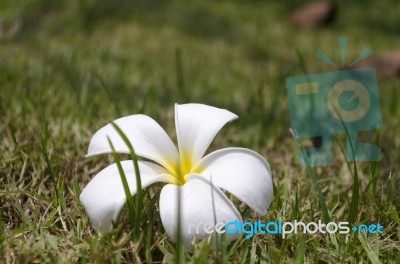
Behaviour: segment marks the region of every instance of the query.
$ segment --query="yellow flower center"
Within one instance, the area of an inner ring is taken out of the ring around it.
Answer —
[[[181,154],[181,158],[180,163],[173,166],[175,168],[173,172],[171,172],[172,178],[172,182],[177,185],[181,186],[185,184],[187,181],[187,175],[191,173],[201,173],[202,169],[198,167],[194,168],[193,165],[192,157],[189,155]]]

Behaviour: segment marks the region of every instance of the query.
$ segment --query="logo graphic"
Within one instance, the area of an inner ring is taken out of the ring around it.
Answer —
[[[375,131],[381,128],[382,122],[375,68],[361,68],[359,69],[343,70],[339,71],[291,77],[286,79],[292,128],[296,133],[297,139],[318,139],[320,146],[305,148],[306,157],[300,156],[301,164],[307,166],[328,166],[332,164],[332,136],[339,134],[347,134],[347,161],[376,161],[380,159],[380,148],[373,143],[359,142],[358,137],[361,131]],[[347,38],[341,37],[339,43],[342,66],[344,66]],[[366,48],[361,55],[348,66],[354,65],[372,54],[372,49]],[[315,56],[332,66],[337,67],[322,51],[318,50]]]

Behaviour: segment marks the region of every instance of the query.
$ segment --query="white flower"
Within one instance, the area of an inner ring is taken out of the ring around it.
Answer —
[[[168,183],[161,190],[159,205],[160,214],[162,223],[169,237],[174,241],[178,230],[177,223],[177,190],[181,188],[181,228],[182,240],[186,248],[190,250],[192,241],[204,238],[208,236],[201,227],[198,232],[190,227],[222,222],[226,223],[237,220],[242,222],[241,216],[232,203],[219,188],[226,190],[248,205],[258,213],[264,216],[273,196],[273,189],[269,165],[262,156],[248,149],[240,148],[225,148],[203,156],[216,134],[226,123],[236,119],[236,115],[226,110],[200,104],[175,104],[175,124],[179,151],[163,129],[152,118],[141,114],[124,117],[114,121],[124,133],[132,144],[137,156],[153,161],[138,161],[140,172],[142,189],[156,182]],[[80,199],[88,214],[94,229],[99,232],[110,230],[126,200],[122,182],[116,164],[112,164],[98,173],[88,184],[81,193]],[[107,138],[111,139],[117,153],[129,153],[128,147],[112,125],[108,124],[96,132],[90,142],[87,157],[112,152]],[[135,173],[133,162],[128,160],[121,163],[129,185],[132,196],[137,192]],[[236,239],[238,234],[226,234],[226,242]]]

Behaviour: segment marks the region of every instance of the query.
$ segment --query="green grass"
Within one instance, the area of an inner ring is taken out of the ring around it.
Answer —
[[[298,146],[289,131],[290,123],[285,82],[285,77],[334,70],[314,57],[315,50],[321,49],[336,62],[340,61],[338,36],[347,36],[349,40],[346,62],[352,61],[365,47],[370,47],[377,53],[400,46],[398,23],[399,6],[396,1],[349,1],[339,4],[339,17],[331,27],[312,31],[295,29],[286,19],[295,2],[267,3],[260,1],[196,1],[189,5],[181,1],[93,1],[5,0],[0,3],[0,17],[6,25],[20,19],[23,27],[13,39],[0,39],[0,262],[16,263],[93,263],[172,262],[179,253],[169,240],[162,226],[158,212],[158,196],[162,185],[155,185],[143,192],[141,236],[132,235],[127,209],[123,211],[117,228],[109,234],[100,236],[94,232],[79,200],[80,191],[99,170],[114,161],[112,155],[84,159],[91,136],[101,127],[123,115],[143,113],[155,118],[174,138],[173,103],[198,102],[225,108],[239,115],[240,119],[228,125],[214,141],[209,151],[228,146],[239,146],[252,149],[263,155],[271,163],[275,192],[272,204],[263,220],[308,221],[322,220],[325,214],[320,208],[322,196],[332,222],[346,221],[351,216],[357,224],[379,222],[385,227],[383,236],[345,235],[291,235],[284,239],[275,235],[258,235],[248,240],[241,238],[220,251],[213,251],[207,241],[197,244],[195,254],[184,253],[184,260],[195,263],[216,262],[249,263],[268,262],[396,262],[400,261],[399,199],[400,129],[399,78],[378,78],[383,124],[379,136],[383,153],[380,163],[360,162],[355,165],[346,161],[346,154],[339,146],[345,146],[345,138],[338,136],[334,142],[335,159],[332,167],[316,168],[310,172],[296,163]],[[250,221],[260,218],[233,198],[245,220]],[[358,204],[356,212],[350,208],[353,197],[353,179],[358,176]],[[319,187],[316,193],[315,179]]]

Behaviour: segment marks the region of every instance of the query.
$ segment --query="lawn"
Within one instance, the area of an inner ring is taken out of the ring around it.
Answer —
[[[380,162],[348,162],[345,151],[346,135],[334,137],[334,166],[308,168],[299,165],[297,159],[299,147],[289,130],[291,126],[285,80],[289,76],[336,71],[332,67],[314,57],[315,52],[320,48],[336,62],[340,61],[338,38],[346,35],[349,40],[346,63],[352,61],[368,46],[378,53],[400,47],[400,31],[398,25],[400,6],[396,1],[339,1],[336,20],[327,27],[311,30],[298,29],[289,22],[289,13],[300,4],[295,1],[194,1],[190,4],[183,1],[75,0],[3,0],[0,4],[0,29],[2,34],[16,22],[21,24],[13,36],[0,36],[0,263],[151,263],[172,262],[287,263],[400,262],[400,195],[400,133],[400,77],[384,78],[377,73],[383,124],[379,134],[382,156]],[[140,234],[132,232],[128,222],[128,210],[123,210],[117,228],[107,234],[99,235],[92,228],[79,198],[80,192],[98,171],[114,161],[113,155],[85,158],[91,137],[99,128],[120,117],[140,113],[152,116],[175,141],[174,103],[197,102],[227,109],[238,115],[239,119],[227,125],[215,139],[208,152],[230,146],[249,148],[263,155],[271,165],[274,188],[274,198],[267,215],[260,217],[244,204],[231,197],[246,221],[300,220],[306,222],[323,220],[326,215],[320,205],[324,201],[330,221],[339,222],[354,218],[354,224],[379,223],[384,226],[384,234],[292,234],[283,239],[280,235],[260,234],[246,240],[244,236],[220,250],[213,250],[206,241],[197,244],[195,252],[180,254],[179,248],[169,240],[161,223],[157,204],[150,198],[159,196],[162,185],[155,185],[145,190],[144,213]],[[374,143],[377,132],[370,135]]]

